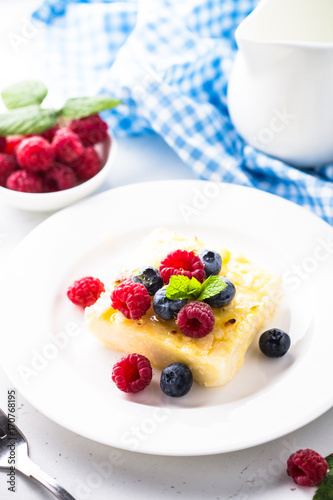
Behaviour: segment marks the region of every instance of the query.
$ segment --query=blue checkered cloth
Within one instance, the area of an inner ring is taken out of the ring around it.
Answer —
[[[52,86],[57,85],[64,98],[82,95],[107,94],[121,99],[123,104],[111,111],[103,112],[103,117],[117,136],[152,132],[160,135],[192,169],[199,178],[240,184],[258,188],[283,197],[307,208],[333,225],[333,165],[302,171],[257,151],[239,136],[230,121],[227,105],[227,85],[236,50],[234,34],[236,27],[255,7],[259,0],[156,0],[152,1],[46,0],[32,16],[48,26],[38,38],[39,59],[43,61]]]

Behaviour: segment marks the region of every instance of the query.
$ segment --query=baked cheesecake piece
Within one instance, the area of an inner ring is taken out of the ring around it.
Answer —
[[[178,362],[186,364],[192,371],[194,380],[207,387],[220,386],[229,381],[243,364],[245,353],[258,332],[273,315],[277,301],[276,294],[280,294],[280,278],[259,267],[240,254],[234,254],[223,248],[214,248],[222,257],[222,267],[220,275],[229,279],[236,286],[236,295],[230,304],[222,308],[214,308],[215,324],[212,332],[202,338],[191,338],[181,334],[175,320],[164,320],[158,317],[152,308],[138,321],[128,319],[120,312],[112,308],[110,294],[117,283],[113,283],[107,292],[103,293],[96,303],[85,310],[85,320],[91,332],[109,348],[117,351],[142,354],[148,358],[153,366],[162,370],[171,363]],[[189,238],[164,229],[159,229],[152,232],[144,241],[141,249],[144,259],[137,263],[158,267],[161,260],[170,252],[176,249],[197,250],[204,248],[213,248],[194,238]]]

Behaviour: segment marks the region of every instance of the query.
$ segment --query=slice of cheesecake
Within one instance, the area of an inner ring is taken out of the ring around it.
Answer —
[[[220,274],[228,278],[236,286],[236,296],[230,304],[223,308],[214,308],[215,324],[213,331],[205,337],[198,339],[186,337],[179,330],[174,320],[164,320],[158,317],[151,307],[143,318],[138,321],[127,319],[122,314],[111,307],[110,295],[115,283],[100,298],[94,305],[86,309],[85,316],[88,327],[108,348],[127,353],[137,353],[145,355],[156,368],[162,369],[174,362],[182,362],[190,368],[196,381],[203,386],[220,386],[229,381],[243,364],[245,353],[258,332],[273,315],[280,292],[280,278],[259,267],[240,254],[234,254],[223,248],[212,248],[222,255],[222,268]],[[171,251],[177,249],[198,250],[208,247],[196,238],[188,238],[160,228],[152,232],[143,243],[142,250],[146,260],[137,262],[158,267],[161,260]]]

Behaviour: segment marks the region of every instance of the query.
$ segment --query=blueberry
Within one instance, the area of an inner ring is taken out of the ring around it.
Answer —
[[[176,397],[181,397],[187,394],[190,390],[192,386],[193,382],[193,376],[191,371],[185,364],[176,362],[165,368],[162,372],[160,381],[160,385],[161,389],[167,396]]]
[[[276,358],[281,357],[285,355],[289,349],[291,343],[289,335],[283,331],[279,329],[274,328],[264,332],[260,337],[259,342],[259,346],[261,351],[267,356],[272,358]]]
[[[223,307],[227,305],[232,301],[235,296],[236,292],[236,289],[233,283],[227,278],[223,277],[224,282],[227,284],[227,287],[222,290],[222,291],[215,295],[206,299],[205,298],[205,302],[209,304],[212,308],[216,308]]]
[[[156,314],[160,317],[165,320],[175,319],[179,311],[183,307],[187,304],[187,299],[170,299],[166,297],[166,286],[157,291],[154,297],[153,302],[153,307]]]
[[[133,281],[144,285],[147,290],[149,295],[153,296],[163,285],[163,281],[157,268],[149,266],[150,267],[141,267],[133,272],[131,278]]]
[[[220,254],[214,251],[205,249],[199,252],[199,258],[200,258],[204,265],[204,269],[206,274],[206,278],[212,275],[218,275],[221,270],[222,264],[222,259]]]

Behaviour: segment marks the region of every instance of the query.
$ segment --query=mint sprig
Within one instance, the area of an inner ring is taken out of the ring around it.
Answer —
[[[67,118],[80,118],[94,114],[98,113],[103,110],[110,109],[121,103],[121,101],[111,98],[104,96],[95,96],[93,97],[88,97],[72,98],[67,100],[65,104],[61,110],[62,115]]]
[[[192,277],[191,279],[186,276],[180,275],[176,276],[171,276],[169,284],[166,290],[166,297],[172,300],[175,299],[183,299],[203,301],[208,298],[216,295],[224,289],[227,285],[221,276],[210,276],[201,284],[196,278]]]
[[[7,109],[14,109],[27,106],[34,105],[40,105],[43,101],[46,96],[48,91],[46,86],[41,82],[33,80],[26,80],[7,87],[1,92],[1,95],[5,105],[6,105]]]
[[[59,114],[56,110],[50,109],[43,109],[36,105],[31,105],[11,110],[8,112],[0,115],[0,135],[23,135],[35,133],[40,133],[54,126],[57,122],[59,118]]]
[[[331,454],[325,458],[326,461],[328,465],[329,469],[332,469],[332,474],[333,472],[333,453]]]
[[[333,454],[332,454],[325,458],[329,468],[329,470],[327,474],[323,480],[319,485],[317,490],[313,498],[313,500],[333,500]]]
[[[176,276],[171,276],[169,284],[166,290],[166,297],[170,299],[190,299],[195,300],[200,294],[201,287],[201,283],[197,279],[193,277],[191,279],[185,276],[181,275]]]
[[[197,300],[202,301],[210,297],[212,297],[216,295],[220,292],[227,287],[227,285],[224,281],[222,277],[218,276],[209,276],[204,282],[201,287],[201,292]]]
[[[47,87],[41,82],[33,80],[29,80],[20,82],[5,88],[0,94],[9,112],[0,114],[0,135],[24,135],[28,134],[41,133],[55,125],[61,117],[66,118],[80,118],[96,114],[106,109],[111,109],[122,102],[107,96],[96,95],[98,96],[73,98],[67,100],[62,108],[58,109],[47,109],[40,106],[47,94]]]

